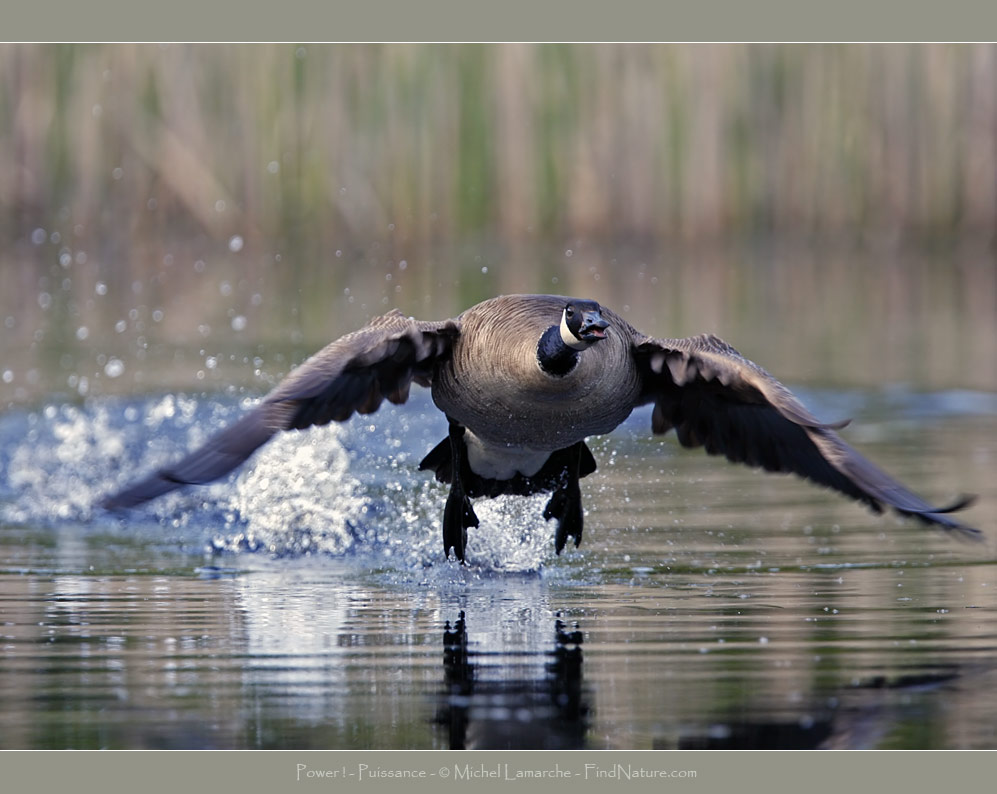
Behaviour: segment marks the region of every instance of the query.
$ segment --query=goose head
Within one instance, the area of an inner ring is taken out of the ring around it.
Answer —
[[[603,318],[601,306],[597,302],[589,300],[575,300],[566,304],[562,312],[560,327],[560,335],[563,343],[574,350],[584,350],[599,341],[606,338],[606,330],[610,323]]]

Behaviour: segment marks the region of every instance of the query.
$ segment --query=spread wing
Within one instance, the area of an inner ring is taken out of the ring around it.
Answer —
[[[853,449],[836,432],[848,421],[832,425],[819,422],[785,386],[722,340],[708,335],[682,339],[659,340],[637,335],[634,352],[644,381],[643,404],[654,402],[652,430],[659,435],[674,428],[681,444],[687,447],[704,447],[706,452],[774,472],[792,472],[864,503],[878,513],[889,506],[901,514],[973,537],[981,533],[945,515],[969,505],[973,497],[964,497],[943,508],[932,506]]]
[[[132,507],[188,484],[204,484],[220,478],[242,463],[259,447],[280,431],[347,420],[353,413],[372,413],[386,399],[395,404],[406,402],[412,381],[428,387],[437,363],[449,354],[452,342],[460,333],[459,319],[434,322],[416,321],[396,311],[374,319],[364,327],[333,342],[297,367],[256,406],[235,423],[217,434],[177,463],[159,470],[148,477],[103,500],[102,505],[109,509]]]

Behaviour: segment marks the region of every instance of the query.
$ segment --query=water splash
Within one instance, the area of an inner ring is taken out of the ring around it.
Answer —
[[[125,442],[116,411],[103,404],[87,408],[74,405],[49,406],[39,413],[5,415],[0,428],[2,478],[0,476],[0,519],[7,523],[86,521],[93,517],[92,505],[101,487],[114,480],[115,462],[125,453]]]
[[[214,537],[211,544],[215,551],[262,550],[279,556],[316,553],[343,554],[355,543],[355,528],[363,511],[364,502],[359,482],[350,472],[350,460],[340,440],[343,430],[337,426],[279,435],[264,448],[249,468],[239,476],[223,505],[229,514],[225,532]]]
[[[469,532],[468,557],[469,564],[488,570],[516,572],[531,572],[539,570],[545,561],[554,557],[553,538],[556,523],[547,521],[541,516],[550,494],[539,494],[531,497],[506,496],[477,502],[474,508],[482,524]]]
[[[209,553],[261,553],[273,557],[324,555],[355,559],[366,567],[392,576],[424,578],[435,568],[439,576],[462,579],[497,572],[537,572],[553,555],[553,525],[541,518],[546,496],[481,499],[475,505],[482,526],[470,531],[467,568],[446,564],[441,545],[441,518],[448,488],[417,469],[419,459],[446,430],[425,393],[400,410],[384,409],[374,416],[337,425],[279,434],[232,476],[213,485],[181,489],[124,514],[108,514],[98,506],[104,496],[140,476],[175,460],[236,418],[251,403],[232,399],[170,395],[141,398],[92,398],[81,404],[52,405],[35,412],[9,413],[0,418],[0,523],[23,525],[81,524],[106,528],[114,526],[157,543],[199,544]]]

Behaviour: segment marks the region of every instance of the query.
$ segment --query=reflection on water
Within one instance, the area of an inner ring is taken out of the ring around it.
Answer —
[[[541,749],[554,750],[577,749],[585,746],[589,706],[582,681],[582,650],[583,634],[576,624],[574,630],[568,631],[559,617],[555,622],[553,648],[544,654],[540,648],[533,649],[518,662],[507,658],[498,664],[480,651],[469,647],[464,611],[451,627],[449,620],[444,627],[444,686],[436,720],[448,729],[449,749]],[[534,668],[537,657],[545,660],[542,672]]]
[[[845,434],[874,459],[932,499],[976,491],[981,502],[965,516],[989,537],[984,544],[964,544],[911,523],[871,515],[858,506],[794,479],[761,475],[648,437],[649,415],[639,411],[612,435],[592,441],[599,471],[582,482],[590,530],[581,548],[555,557],[541,498],[482,501],[466,568],[442,560],[438,525],[446,490],[416,467],[443,430],[424,390],[409,403],[336,428],[287,435],[229,481],[172,495],[119,519],[91,507],[106,490],[188,447],[241,409],[238,399],[152,396],[6,412],[0,423],[0,747],[427,748],[524,746],[606,748],[751,747],[997,748],[997,591],[992,506],[997,498],[997,404],[985,393],[808,392],[805,399],[820,415],[857,417]]]
[[[959,677],[957,672],[910,675],[887,681],[882,675],[867,683],[856,683],[827,698],[827,704],[815,715],[807,713],[783,722],[737,721],[712,725],[706,734],[681,736],[678,749],[753,750],[767,749],[875,749],[906,721],[914,723],[923,718],[924,699],[917,699],[916,694],[936,690],[940,698],[951,692],[945,689]],[[887,694],[879,694],[873,690],[885,690]]]

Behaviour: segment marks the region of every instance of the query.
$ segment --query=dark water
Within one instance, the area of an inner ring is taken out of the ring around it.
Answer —
[[[845,436],[918,490],[939,500],[967,490],[982,497],[966,517],[988,534],[984,544],[972,544],[865,510],[791,478],[767,476],[648,438],[649,416],[642,412],[593,447],[600,471],[583,481],[588,527],[582,547],[556,558],[541,496],[479,502],[467,568],[442,560],[439,525],[446,491],[416,468],[422,455],[446,430],[423,390],[408,404],[336,427],[283,436],[262,451],[234,481],[170,496],[118,520],[90,506],[105,490],[178,453],[239,412],[238,399],[160,395],[6,411],[0,420],[0,748],[649,748],[718,747],[997,748],[997,568],[994,564],[997,444],[997,401],[976,392],[918,393],[896,389],[883,392],[814,391],[803,395],[822,417],[855,416]]]

